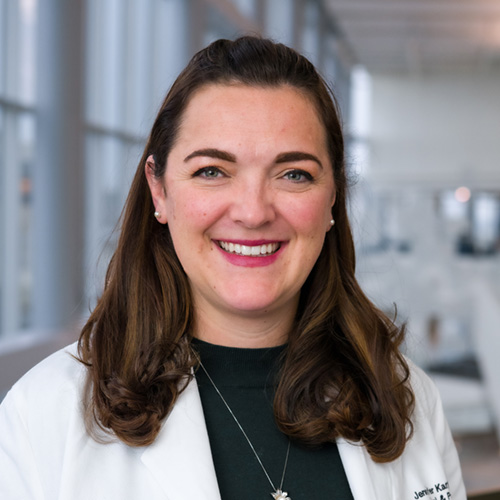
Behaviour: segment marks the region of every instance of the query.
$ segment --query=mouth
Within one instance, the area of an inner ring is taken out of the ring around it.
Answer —
[[[276,242],[250,246],[252,245],[246,245],[235,243],[223,241],[218,240],[217,243],[221,249],[228,253],[238,255],[254,257],[263,257],[275,254],[279,250],[281,246],[281,242]]]

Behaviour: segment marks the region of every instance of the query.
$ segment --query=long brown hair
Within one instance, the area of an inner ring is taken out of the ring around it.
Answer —
[[[134,178],[122,217],[122,227],[117,249],[108,268],[104,292],[82,331],[79,343],[79,359],[88,366],[88,424],[112,432],[125,443],[135,446],[148,445],[154,441],[165,418],[190,379],[195,360],[191,353],[190,338],[193,322],[192,302],[188,282],[174,250],[168,227],[157,222],[152,215],[154,208],[144,173],[146,159],[153,154],[157,178],[163,175],[188,102],[196,90],[211,83],[236,83],[264,87],[292,86],[312,100],[325,128],[336,189],[336,201],[332,211],[336,227],[327,233],[323,249],[302,290],[295,325],[291,332],[274,403],[276,420],[281,430],[293,438],[313,445],[334,440],[338,435],[354,441],[362,441],[375,461],[384,462],[393,460],[401,454],[412,431],[411,416],[414,400],[408,381],[409,369],[398,349],[404,333],[366,298],[355,279],[355,253],[346,207],[347,188],[343,138],[337,103],[327,85],[307,59],[288,47],[262,38],[246,36],[235,41],[218,40],[196,54],[176,80],[162,104]]]

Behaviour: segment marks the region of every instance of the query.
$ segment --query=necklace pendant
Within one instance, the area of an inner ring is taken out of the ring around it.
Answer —
[[[271,494],[275,500],[292,500],[290,499],[292,498],[288,497],[288,493],[278,489],[276,492],[272,493]]]

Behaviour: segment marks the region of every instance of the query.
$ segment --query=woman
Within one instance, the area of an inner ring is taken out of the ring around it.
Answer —
[[[81,335],[79,345],[55,354],[23,378],[6,397],[0,416],[0,498],[73,499],[77,498],[220,499],[249,498],[308,499],[316,497],[363,500],[465,498],[458,459],[434,386],[397,351],[404,334],[365,298],[356,281],[353,243],[346,211],[346,182],[342,133],[334,100],[310,62],[285,46],[252,36],[233,41],[219,40],[195,55],[169,91],[155,122],[128,197],[119,244],[108,270],[105,290]]]

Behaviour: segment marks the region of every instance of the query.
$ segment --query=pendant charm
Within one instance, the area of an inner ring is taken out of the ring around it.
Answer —
[[[275,500],[291,500],[290,496],[289,498],[287,492],[283,492],[282,490],[277,490],[276,492],[272,493],[271,494]]]

